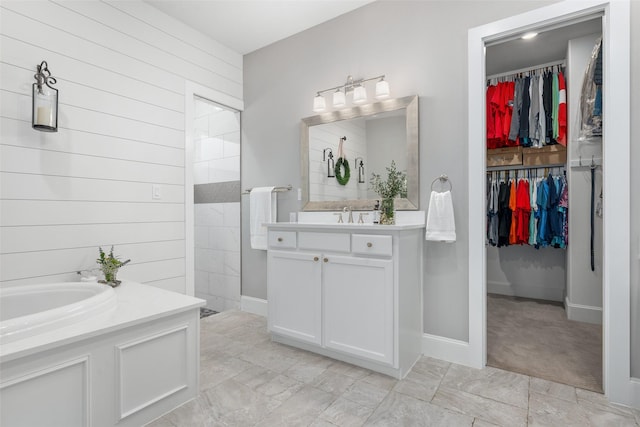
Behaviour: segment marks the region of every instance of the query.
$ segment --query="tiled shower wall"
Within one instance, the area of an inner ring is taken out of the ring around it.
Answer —
[[[217,311],[222,311],[240,307],[240,261],[241,257],[240,220],[240,118],[239,112],[222,109],[204,100],[196,100],[196,126],[194,146],[194,192],[195,256],[195,292],[196,296],[207,300],[207,307]]]

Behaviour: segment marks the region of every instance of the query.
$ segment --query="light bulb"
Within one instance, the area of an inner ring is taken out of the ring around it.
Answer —
[[[344,92],[343,92],[338,89],[333,95],[333,106],[336,107],[341,107],[345,105],[346,103],[346,98]]]
[[[378,99],[385,98],[389,96],[390,94],[389,83],[382,79],[376,83],[376,92],[375,97]]]
[[[361,85],[354,88],[353,101],[356,104],[363,103],[367,100],[367,96],[365,87]]]
[[[324,111],[326,107],[325,98],[318,93],[316,97],[314,97],[313,106],[313,111],[315,112],[319,112]]]

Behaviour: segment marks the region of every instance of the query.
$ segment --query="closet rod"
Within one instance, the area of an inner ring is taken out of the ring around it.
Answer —
[[[486,172],[492,171],[515,170],[543,169],[546,168],[559,168],[563,167],[566,168],[566,163],[553,163],[555,164],[533,165],[530,166],[520,165],[498,166],[486,167]]]
[[[505,77],[520,73],[528,72],[558,65],[561,65],[563,68],[566,64],[566,60],[562,59],[546,63],[510,71],[502,73],[494,74],[495,75],[486,76],[486,81],[494,78]]]

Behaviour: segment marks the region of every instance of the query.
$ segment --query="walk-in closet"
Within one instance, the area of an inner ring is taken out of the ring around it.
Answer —
[[[487,365],[595,391],[602,392],[602,126],[602,80],[601,17],[593,16],[556,28],[540,28],[531,31],[538,34],[501,40],[486,46],[486,143],[486,257],[487,309]]]

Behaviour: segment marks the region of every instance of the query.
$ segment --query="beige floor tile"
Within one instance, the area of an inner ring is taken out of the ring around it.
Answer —
[[[595,426],[617,425],[618,426],[634,426],[638,424],[633,409],[628,407],[609,403],[607,399],[604,395],[587,390],[577,389],[577,393],[578,405],[585,411],[590,422]]]
[[[589,424],[586,414],[578,404],[554,397],[532,392],[530,398],[528,421],[530,427],[537,426],[546,426],[581,427],[588,426]]]
[[[467,392],[446,387],[441,385],[430,403],[451,410],[455,411],[499,425],[514,427],[517,426],[525,426],[527,422],[527,410],[519,407],[514,406]]]
[[[239,358],[251,363],[279,373],[282,373],[293,366],[297,363],[296,359],[279,354],[273,351],[255,351],[249,350],[239,355]]]
[[[430,376],[428,376],[411,371],[404,380],[398,381],[393,390],[396,392],[404,394],[428,402],[430,402],[435,394],[440,383],[440,380],[435,380]]]
[[[308,385],[304,385],[301,389],[290,398],[284,402],[276,409],[260,421],[257,425],[266,427],[281,426],[307,426],[314,422],[320,414],[335,401],[336,397],[329,393]]]
[[[217,421],[221,421],[227,424],[236,426],[243,425],[253,425],[273,411],[276,408],[281,405],[281,402],[270,398],[252,389],[245,385],[230,379],[202,393],[208,407],[208,413],[210,417]]]
[[[324,411],[320,414],[319,418],[329,422],[337,426],[352,427],[362,426],[370,415],[372,414],[374,409],[369,407],[363,406],[344,398],[338,398]]]
[[[311,383],[319,376],[324,373],[328,369],[323,364],[319,365],[304,363],[297,363],[291,367],[284,372],[284,376],[285,375],[294,379],[302,383]]]
[[[476,418],[475,418],[473,423],[473,427],[500,427],[495,424]]]
[[[371,372],[370,374],[362,378],[361,381],[369,383],[374,385],[382,389],[390,390],[397,384],[398,380],[390,376],[375,372]]]
[[[568,385],[557,383],[542,379],[531,377],[530,380],[530,391],[551,396],[557,398],[569,401],[570,402],[577,403],[576,388]]]
[[[389,391],[368,383],[361,380],[358,380],[349,387],[349,389],[341,396],[360,405],[372,408],[376,408],[384,399],[388,395]]]
[[[353,365],[340,361],[336,361],[330,365],[328,369],[333,372],[348,376],[355,379],[360,379],[370,374],[371,372],[370,370]]]
[[[409,374],[414,373],[421,374],[425,377],[439,382],[444,376],[448,370],[452,363],[441,360],[422,356],[416,363]]]
[[[452,364],[442,380],[441,386],[462,391],[525,409],[528,409],[529,380],[528,376],[523,375],[489,367],[482,369],[478,369]]]
[[[269,370],[261,366],[250,364],[250,367],[241,372],[232,378],[236,381],[249,387],[255,389],[264,384],[269,382],[279,375],[277,372]]]
[[[303,387],[304,384],[284,375],[278,375],[268,382],[263,384],[256,389],[259,392],[271,398],[281,401],[286,401]]]
[[[457,427],[468,426],[472,426],[473,421],[473,417],[450,411],[415,398],[392,391],[371,416],[364,425],[371,426],[382,426],[386,427],[397,426],[453,426]]]
[[[337,395],[341,395],[357,380],[352,377],[337,373],[328,368],[320,376],[316,377],[312,384],[314,386],[325,391]]]

